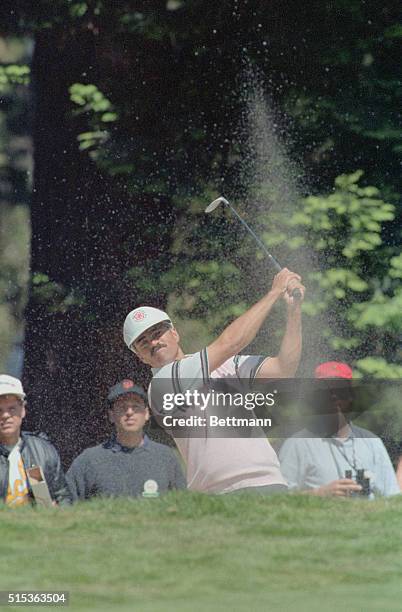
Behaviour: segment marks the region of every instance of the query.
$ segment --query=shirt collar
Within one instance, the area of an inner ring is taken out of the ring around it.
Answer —
[[[7,457],[15,447],[19,447],[18,448],[20,451],[22,446],[23,441],[22,441],[21,437],[20,437],[16,444],[12,446],[1,444],[0,445],[0,454],[1,454]]]
[[[114,452],[132,452],[138,449],[147,449],[149,445],[150,440],[145,433],[143,437],[143,442],[141,446],[133,447],[126,447],[120,444],[117,440],[115,433],[104,443],[104,448],[110,449]]]
[[[329,438],[332,440],[336,442],[337,444],[346,442],[353,438],[357,437],[356,436],[352,422],[349,422],[349,425],[350,429],[349,433],[346,437],[342,438],[338,437],[335,433]]]
[[[185,354],[184,357],[173,361],[158,368],[152,368],[151,366],[151,370],[153,375],[154,376],[159,373],[160,370],[167,365],[172,365],[170,364],[177,362],[175,361],[180,361],[185,358],[191,356],[191,354]]]

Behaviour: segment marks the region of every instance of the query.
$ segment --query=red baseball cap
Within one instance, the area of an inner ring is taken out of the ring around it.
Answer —
[[[321,379],[326,378],[334,378],[353,379],[353,374],[352,369],[346,363],[331,361],[320,364],[316,367],[314,372],[315,378]]]

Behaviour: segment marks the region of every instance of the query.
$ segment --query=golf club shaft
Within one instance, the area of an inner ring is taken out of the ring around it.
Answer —
[[[237,212],[230,203],[226,200],[227,204],[240,222],[253,237],[257,243],[271,262],[272,264],[279,273],[282,269],[282,267],[279,263],[267,249],[259,237],[255,233],[252,229],[246,222]],[[296,300],[300,300],[302,296],[300,290],[297,288],[292,291],[292,297]]]
[[[230,203],[228,203],[229,207],[238,219],[247,230],[254,238],[260,247],[264,252],[278,272],[281,271],[282,268],[279,263],[269,252],[259,237],[255,233],[252,229],[246,222],[237,212]]]

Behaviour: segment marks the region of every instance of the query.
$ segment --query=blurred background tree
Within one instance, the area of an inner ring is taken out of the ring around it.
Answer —
[[[24,326],[24,309],[26,304],[29,275],[30,226],[28,204],[32,181],[32,142],[30,133],[29,94],[27,87],[29,75],[29,69],[25,64],[31,54],[31,46],[27,40],[14,37],[0,38],[0,230],[0,370],[18,373],[22,366],[22,350],[21,345]]]
[[[103,400],[108,386],[129,373],[147,383],[147,375],[121,345],[121,324],[128,309],[141,303],[168,304],[189,336],[185,350],[197,348],[268,287],[272,277],[255,249],[224,214],[205,219],[201,209],[217,194],[236,195],[243,211],[287,265],[308,274],[313,299],[306,307],[307,350],[303,373],[307,374],[318,357],[337,356],[359,364],[361,371],[375,375],[401,363],[399,309],[400,247],[399,158],[401,151],[398,44],[401,34],[398,3],[354,0],[301,4],[288,0],[268,3],[185,0],[131,2],[49,0],[34,4],[19,0],[2,4],[2,39],[34,40],[30,97],[33,109],[34,187],[29,203],[32,236],[30,289],[26,317],[24,380],[31,393],[31,424],[45,429],[61,442],[66,460],[104,435]],[[268,104],[269,137],[276,160],[259,158],[249,137],[253,115],[259,107],[250,105],[250,93],[258,88],[261,104]],[[275,314],[266,333],[273,347],[281,313]],[[27,60],[21,56],[2,61],[4,69],[17,63],[22,70]],[[8,96],[16,96],[21,85],[13,85]],[[332,318],[320,317],[328,309]],[[28,203],[26,192],[19,201]],[[8,137],[2,134],[2,148]]]

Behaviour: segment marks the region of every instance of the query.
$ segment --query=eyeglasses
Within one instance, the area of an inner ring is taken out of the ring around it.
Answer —
[[[124,402],[116,402],[111,409],[112,410],[120,414],[124,414],[130,409],[135,413],[143,413],[147,411],[147,406],[145,403],[143,404],[128,402],[127,403],[123,401]]]
[[[150,342],[159,338],[170,329],[173,327],[170,322],[166,321],[159,324],[153,328],[147,330],[137,339],[132,343],[131,348],[133,351],[137,348],[142,349],[146,348]]]
[[[130,408],[132,409],[134,413],[142,413],[146,412],[147,408],[147,406],[146,405],[142,406],[136,405],[128,405],[122,408],[126,411]]]

